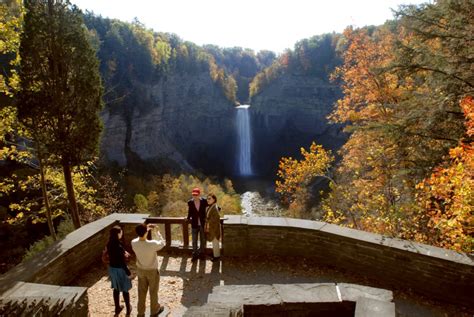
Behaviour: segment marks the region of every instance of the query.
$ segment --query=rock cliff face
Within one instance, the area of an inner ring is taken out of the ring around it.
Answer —
[[[251,101],[251,116],[253,140],[253,164],[255,169],[264,175],[275,175],[279,159],[283,156],[299,157],[300,147],[308,148],[312,141],[322,145],[327,149],[336,150],[344,143],[347,137],[342,131],[342,126],[328,123],[327,117],[332,111],[335,101],[342,96],[339,87],[319,78],[294,74],[285,74],[274,81]]]
[[[152,85],[134,84],[135,93],[140,96],[140,104],[131,104],[108,108],[103,111],[104,130],[101,147],[102,154],[107,160],[116,162],[120,165],[148,170],[152,172],[163,172],[170,169],[189,171],[196,169],[212,174],[223,174],[233,169],[235,134],[234,112],[233,105],[226,99],[221,90],[211,79],[208,73],[204,72],[193,76],[177,74],[172,74]]]
[[[150,173],[159,173],[171,170],[188,172],[199,170],[210,175],[235,175],[237,154],[236,111],[233,104],[227,100],[219,87],[212,81],[206,72],[194,76],[188,75],[172,74],[152,85],[134,83],[135,94],[140,96],[140,103],[107,108],[103,113],[104,127],[101,151],[107,160],[116,162],[120,165]],[[340,95],[339,88],[323,80],[312,77],[286,74],[273,82],[258,95],[253,98],[250,109],[252,132],[252,158],[254,171],[260,176],[275,177],[279,159],[283,156],[298,156],[300,146],[308,147],[312,140],[329,149],[337,149],[346,140],[340,126],[328,124],[326,117],[331,112],[334,103]]]

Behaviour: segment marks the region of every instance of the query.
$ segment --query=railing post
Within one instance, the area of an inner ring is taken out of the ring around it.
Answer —
[[[189,249],[189,223],[186,218],[176,217],[145,217],[145,223],[151,223],[155,224],[164,225],[164,236],[167,249],[168,248],[174,248],[171,246],[172,242],[171,224],[177,224],[182,226],[182,230],[183,236],[182,240],[183,246],[182,244],[183,249]],[[148,239],[152,239],[149,236]]]
[[[165,235],[166,245],[168,248],[171,244],[171,224],[169,223],[165,223]]]
[[[228,218],[221,218],[220,220],[221,236],[221,253],[224,254],[224,221]]]
[[[183,248],[188,248],[189,246],[189,234],[188,227],[189,225],[187,221],[185,219],[183,223],[182,223],[183,241]]]

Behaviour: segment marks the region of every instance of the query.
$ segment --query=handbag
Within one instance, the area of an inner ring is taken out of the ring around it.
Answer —
[[[109,253],[108,255],[107,245],[103,250],[102,252],[101,259],[104,264],[109,264],[110,262]]]

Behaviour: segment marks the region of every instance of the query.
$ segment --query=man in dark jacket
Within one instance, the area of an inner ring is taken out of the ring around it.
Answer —
[[[200,189],[195,187],[192,191],[193,198],[188,201],[188,213],[187,220],[191,221],[192,231],[192,240],[193,254],[192,261],[196,261],[199,257],[204,258],[205,254],[206,239],[205,238],[204,230],[206,214],[207,202],[205,199],[200,197]],[[198,234],[200,238],[200,247],[199,251],[197,246]]]

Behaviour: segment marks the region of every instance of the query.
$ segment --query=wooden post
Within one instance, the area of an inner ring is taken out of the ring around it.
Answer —
[[[183,248],[188,248],[189,246],[189,234],[188,227],[189,225],[187,221],[185,219],[183,223],[182,223],[183,241]]]
[[[224,254],[224,247],[223,249],[224,245],[224,220],[228,218],[221,218],[220,220],[221,236],[221,254]]]
[[[168,248],[171,244],[171,224],[169,223],[165,223],[165,235],[166,245]]]

